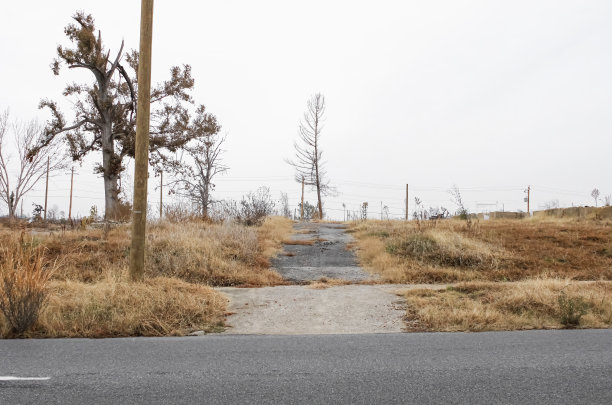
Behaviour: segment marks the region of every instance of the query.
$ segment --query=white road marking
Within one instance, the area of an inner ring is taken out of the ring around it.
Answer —
[[[5,376],[0,376],[0,381],[45,381],[50,379],[50,377],[25,377]]]

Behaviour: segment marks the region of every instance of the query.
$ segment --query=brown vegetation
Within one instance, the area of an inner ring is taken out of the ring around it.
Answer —
[[[12,236],[6,239],[12,243],[3,244],[0,250],[0,311],[6,320],[6,325],[2,329],[8,329],[4,334],[12,336],[20,336],[36,322],[47,297],[47,284],[55,268],[55,263],[44,263],[44,250],[40,247],[35,247],[31,244]]]
[[[148,230],[147,245],[146,280],[141,283],[128,283],[127,271],[129,250],[129,227],[121,226],[111,229],[96,229],[32,235],[28,246],[34,246],[37,252],[45,252],[44,260],[40,259],[39,269],[57,261],[61,264],[53,274],[47,290],[48,300],[38,319],[26,336],[49,337],[162,336],[169,335],[182,335],[195,330],[214,331],[221,328],[227,300],[209,286],[234,285],[255,286],[285,284],[282,277],[269,268],[269,258],[282,250],[281,241],[291,233],[291,221],[284,218],[268,218],[260,227],[250,227],[229,223],[192,222],[179,224],[163,223],[151,225]],[[9,232],[0,232],[0,244],[3,250],[21,249],[22,243]],[[9,318],[0,316],[0,335],[8,336],[14,328]],[[3,267],[14,267],[8,255],[2,254]],[[30,255],[34,261],[39,256]]]
[[[499,330],[543,329],[570,327],[593,328],[612,328],[612,282],[607,281],[585,282],[573,282],[556,279],[539,279],[512,283],[470,282],[461,283],[443,290],[421,289],[403,291],[407,306],[406,323],[409,331],[476,331]]]
[[[281,241],[291,230],[291,222],[283,218],[269,218],[259,227],[248,227],[232,223],[210,223],[198,221],[178,224],[166,222],[149,225],[147,233],[145,277],[173,277],[189,282],[217,286],[252,285],[257,286],[283,284],[282,278],[275,272],[269,269],[269,257],[280,251]],[[38,237],[37,241],[46,247],[50,259],[61,258],[63,265],[55,274],[54,279],[87,282],[104,280],[109,274],[115,277],[122,274],[129,264],[130,228],[124,225],[107,231],[94,229],[78,232],[68,232]]]
[[[380,274],[384,281],[396,283],[441,283],[479,280],[502,281],[513,281],[539,277],[558,277],[576,280],[612,280],[612,229],[609,222],[602,221],[558,220],[507,220],[483,221],[467,228],[464,221],[454,220],[424,222],[370,221],[354,224],[351,229],[357,240],[357,253],[362,265],[375,273]]]

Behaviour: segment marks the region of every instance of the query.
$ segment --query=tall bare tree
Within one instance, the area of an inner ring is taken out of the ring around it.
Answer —
[[[194,141],[183,148],[188,154],[189,163],[174,166],[175,179],[170,182],[173,192],[188,197],[200,210],[203,218],[209,218],[209,209],[213,202],[211,194],[215,186],[213,182],[215,176],[228,170],[221,160],[222,146],[225,140],[224,136],[219,135],[220,127],[215,116],[207,112],[202,104],[197,110],[195,117],[188,127],[188,131],[192,132]]]
[[[120,203],[120,177],[125,168],[125,159],[134,156],[135,127],[138,60],[138,53],[132,50],[125,55],[123,41],[113,59],[109,50],[104,47],[100,31],[96,30],[93,17],[81,11],[73,16],[75,23],[69,24],[64,31],[71,44],[72,48],[57,46],[57,57],[51,65],[54,74],[59,75],[62,64],[71,69],[84,69],[92,74],[94,81],[89,84],[67,84],[63,95],[72,98],[75,120],[69,125],[55,102],[48,100],[41,100],[40,108],[49,108],[53,117],[47,124],[44,137],[32,154],[48,145],[57,136],[63,133],[73,160],[80,161],[90,152],[102,150],[102,162],[95,170],[103,176],[105,196],[105,219],[114,217]],[[152,111],[151,116],[150,147],[152,165],[178,164],[172,158],[173,154],[192,140],[193,132],[186,129],[190,118],[187,106],[193,102],[190,92],[194,84],[189,65],[172,68],[170,79],[154,87],[151,92]]]
[[[7,205],[9,218],[14,219],[19,205],[24,195],[32,189],[47,174],[47,162],[49,158],[49,171],[53,172],[65,168],[65,161],[57,143],[52,143],[46,148],[28,158],[28,152],[42,141],[44,134],[40,125],[34,121],[26,122],[10,122],[8,110],[0,114],[0,200]],[[13,134],[13,145],[17,153],[17,164],[11,164],[11,157],[7,150],[10,140],[6,137],[11,129]]]
[[[599,189],[595,188],[594,188],[591,193],[592,198],[594,198],[596,208],[598,206],[598,202],[600,193]]]
[[[318,212],[319,218],[323,219],[323,209],[322,196],[332,195],[336,190],[330,185],[325,168],[325,163],[322,159],[322,151],[320,141],[322,131],[324,126],[325,114],[326,109],[324,96],[318,92],[310,98],[307,103],[307,109],[299,126],[299,137],[297,142],[294,142],[295,154],[295,160],[287,160],[287,162],[295,168],[295,177],[296,181],[301,182],[303,178],[306,184],[316,190],[318,202]]]

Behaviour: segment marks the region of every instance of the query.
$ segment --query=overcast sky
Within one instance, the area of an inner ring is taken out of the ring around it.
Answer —
[[[196,84],[193,98],[217,116],[227,136],[224,159],[230,170],[217,180],[216,198],[236,198],[260,186],[269,186],[275,199],[281,191],[288,192],[293,207],[299,199],[300,186],[292,181],[293,171],[283,160],[292,157],[299,122],[311,94],[323,92],[327,103],[327,119],[322,144],[330,179],[341,194],[325,202],[331,217],[342,218],[342,202],[351,210],[368,200],[371,216],[379,215],[381,200],[395,216],[402,216],[405,184],[410,184],[410,200],[418,195],[428,207],[441,205],[455,210],[447,190],[456,183],[471,211],[486,209],[526,210],[523,190],[531,184],[533,209],[557,198],[563,206],[594,204],[589,192],[597,186],[603,195],[612,194],[611,161],[612,135],[612,1],[490,1],[285,1],[157,1],[154,8],[153,83],[166,79],[171,65],[191,63]],[[58,44],[67,44],[62,29],[79,8],[93,15],[108,49],[116,53],[123,38],[127,48],[138,48],[140,1],[64,1],[6,2],[0,15],[0,111],[8,107],[14,119],[50,118],[36,107],[41,98],[56,99],[68,114],[70,105],[62,101],[61,91],[67,82],[92,80],[86,73],[66,69],[56,78],[49,68]],[[103,208],[102,180],[91,173],[93,164],[102,158],[93,154],[78,171],[74,191],[76,212],[85,215],[93,203]],[[69,177],[62,174],[52,179],[49,204],[67,212]],[[30,213],[32,200],[42,204],[43,183],[25,199],[24,210]],[[151,184],[150,201],[155,205],[160,197]],[[314,203],[316,193],[308,192],[307,199]]]

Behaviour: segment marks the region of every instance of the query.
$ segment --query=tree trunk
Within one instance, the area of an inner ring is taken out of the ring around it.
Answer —
[[[208,208],[209,204],[209,199],[208,186],[206,185],[203,190],[201,202],[202,206],[202,210],[203,218],[206,219],[208,218],[209,212]]]
[[[317,189],[318,203],[319,215],[319,219],[322,220],[323,218],[322,203],[321,198],[320,183],[317,177]]]
[[[8,206],[9,214],[8,212],[9,219],[13,220],[14,218],[15,220],[15,216],[17,204],[15,202],[13,206],[13,204],[9,203]]]
[[[314,161],[315,171],[315,176],[316,176],[315,180],[317,191],[318,203],[319,219],[322,220],[323,216],[321,196],[321,184],[319,172],[318,147],[317,143],[318,139],[318,115],[315,121],[315,132],[316,130],[314,149],[315,163]]]
[[[102,143],[103,165],[102,163],[105,195],[105,210],[104,219],[106,220],[115,219],[118,214],[119,191],[118,184],[118,174],[113,162],[115,157],[114,147],[112,137],[112,125],[110,122],[104,127],[101,139]]]

